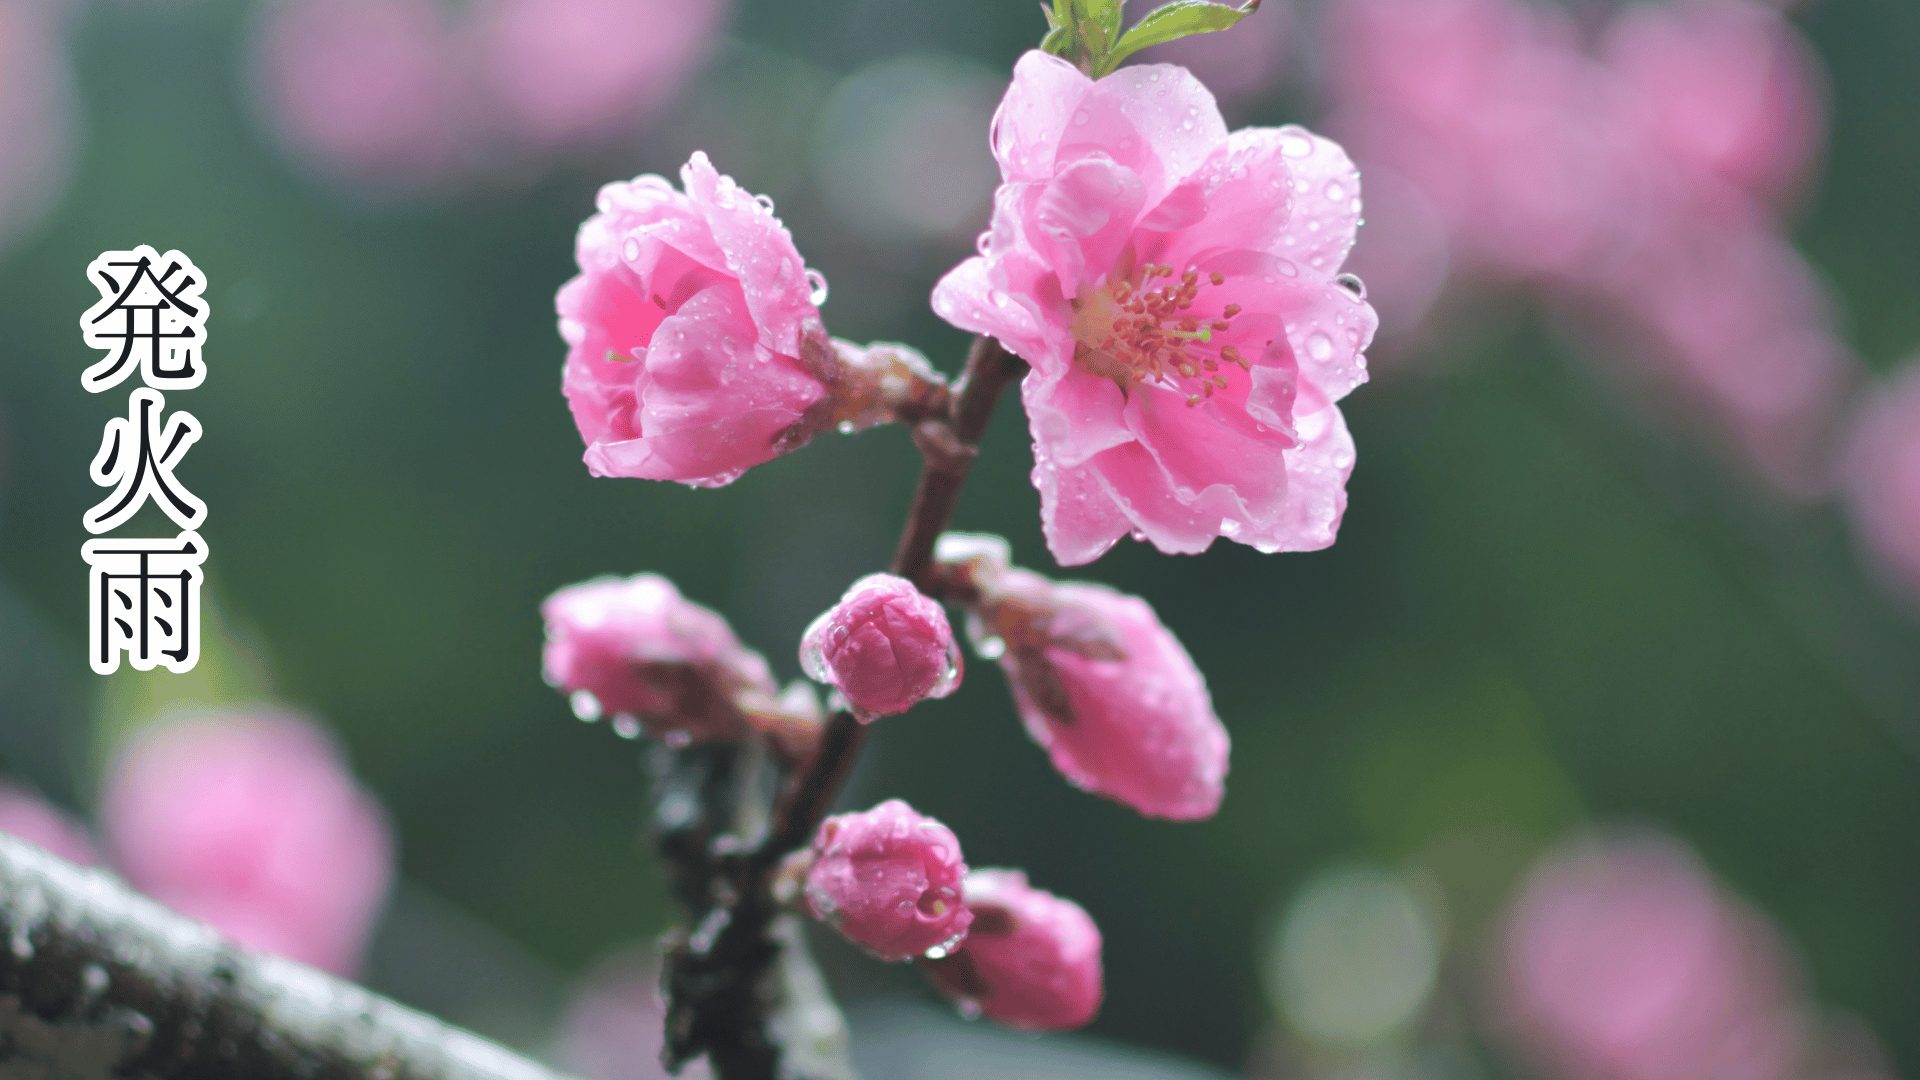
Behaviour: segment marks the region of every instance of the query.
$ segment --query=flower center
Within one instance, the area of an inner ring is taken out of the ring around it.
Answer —
[[[1245,370],[1249,365],[1235,346],[1214,344],[1214,336],[1226,332],[1242,307],[1227,303],[1218,318],[1206,318],[1193,312],[1198,296],[1207,285],[1220,286],[1226,279],[1218,271],[1204,276],[1192,267],[1177,276],[1168,264],[1147,263],[1128,276],[1111,278],[1072,301],[1076,362],[1089,373],[1112,380],[1125,394],[1134,383],[1159,385],[1183,394],[1188,406],[1196,406],[1230,383],[1221,369],[1231,364]]]

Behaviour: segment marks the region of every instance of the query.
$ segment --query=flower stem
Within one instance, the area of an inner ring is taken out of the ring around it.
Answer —
[[[816,749],[784,783],[759,843],[731,865],[712,868],[730,880],[728,907],[696,912],[696,930],[668,953],[669,1055],[678,1059],[704,1050],[721,1080],[775,1080],[775,1076],[829,1076],[824,1065],[808,1069],[792,1060],[798,1048],[781,1046],[767,1019],[781,993],[772,989],[784,963],[806,963],[804,956],[782,956],[800,949],[797,937],[778,933],[782,909],[772,893],[782,864],[789,854],[808,844],[842,790],[865,744],[866,728],[843,709],[829,718]],[[912,418],[914,439],[924,459],[918,487],[890,569],[926,592],[934,588],[934,542],[951,524],[959,496],[1000,394],[1025,371],[1025,364],[984,335],[974,340],[961,380],[930,414]]]

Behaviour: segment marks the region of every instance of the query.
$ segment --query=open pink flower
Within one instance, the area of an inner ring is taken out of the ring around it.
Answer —
[[[1223,797],[1230,738],[1214,711],[1203,677],[1186,651],[1144,600],[1092,583],[1057,583],[1016,567],[975,579],[980,592],[971,626],[984,652],[999,655],[1027,730],[1069,782],[1156,817],[1192,821],[1214,815]]]
[[[828,396],[822,372],[833,356],[813,298],[814,287],[788,232],[767,204],[716,171],[704,153],[696,153],[681,171],[684,193],[656,174],[606,186],[598,193],[598,212],[580,228],[576,253],[579,272],[557,295],[561,332],[569,347],[562,384],[576,423],[587,445],[585,460],[592,474],[678,481],[702,487],[718,486],[802,443],[835,421],[813,408]]]
[[[957,327],[993,336],[1033,366],[1022,387],[1035,444],[1035,469],[1048,545],[1062,564],[1088,563],[1130,532],[1168,552],[1199,553],[1220,535],[1269,551],[1316,549],[1332,543],[1344,508],[1354,448],[1336,403],[1366,378],[1363,351],[1375,331],[1375,315],[1356,290],[1334,280],[1355,236],[1361,206],[1357,173],[1338,145],[1297,128],[1254,128],[1228,134],[1212,96],[1187,70],[1169,65],[1134,65],[1095,82],[1061,59],[1033,51],[1021,59],[995,120],[992,143],[1003,174],[985,254],[963,261],[934,290],[934,310]]]
[[[0,832],[31,843],[58,857],[80,865],[94,865],[100,861],[97,849],[87,831],[82,825],[31,792],[0,781]]]
[[[778,691],[764,658],[742,645],[722,615],[685,598],[670,581],[653,573],[626,578],[604,577],[558,590],[542,606],[547,636],[543,659],[546,681],[570,695],[575,714],[590,722],[604,715],[637,719],[655,734],[674,742],[738,737],[748,726],[741,707],[747,697],[771,703]]]
[[[903,712],[928,697],[945,697],[958,686],[961,669],[960,653],[944,609],[904,579],[890,574],[873,574],[856,582],[836,605],[816,619],[803,636],[800,659],[809,676],[840,689],[863,721]]]
[[[106,785],[102,821],[116,864],[131,884],[165,905],[206,922],[244,944],[340,973],[354,969],[393,876],[391,841],[379,807],[354,781],[332,743],[310,724],[285,716],[235,716],[171,723],[142,730],[122,751]]]
[[[1082,1027],[1094,1018],[1103,999],[1102,940],[1097,926],[1081,906],[1030,885],[1023,871],[984,868],[970,873],[965,880],[965,900],[975,913],[975,923],[964,944],[953,955],[928,962],[924,967],[934,984],[965,1011],[1017,1028],[1033,1030],[1064,1030]]]
[[[964,937],[973,918],[960,893],[966,870],[957,838],[944,824],[918,813],[902,800],[891,799],[867,811],[834,816],[823,822],[812,845],[813,861],[807,873],[804,895],[812,915],[829,922],[850,940],[884,960],[903,960],[928,955],[944,955]]]

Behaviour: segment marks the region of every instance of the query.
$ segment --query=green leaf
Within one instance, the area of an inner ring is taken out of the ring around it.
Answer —
[[[1041,5],[1050,29],[1041,46],[1042,50],[1069,60],[1090,74],[1104,65],[1108,54],[1119,41],[1124,21],[1124,0],[1056,0],[1050,5]]]
[[[1201,0],[1175,0],[1149,13],[1121,37],[1113,49],[1104,56],[1094,70],[1096,77],[1111,72],[1126,58],[1139,50],[1199,34],[1229,29],[1258,10],[1261,0],[1248,0],[1238,6]]]

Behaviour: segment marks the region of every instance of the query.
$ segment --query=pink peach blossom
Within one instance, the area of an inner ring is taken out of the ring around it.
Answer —
[[[35,794],[6,782],[0,782],[0,832],[31,843],[68,862],[90,866],[100,862],[98,850],[85,827]]]
[[[817,832],[805,884],[806,903],[814,916],[832,924],[841,934],[883,960],[904,960],[926,955],[945,955],[965,936],[973,917],[960,893],[966,870],[957,838],[945,825],[918,813],[902,800],[891,799],[867,811],[829,817]]]
[[[1022,57],[995,120],[991,143],[1002,172],[986,254],[963,261],[934,290],[934,310],[955,326],[994,337],[1033,367],[1021,386],[1032,429],[1046,538],[1063,564],[1088,563],[1130,532],[1167,552],[1198,553],[1221,535],[1266,551],[1315,549],[1332,544],[1344,507],[1354,448],[1336,403],[1366,378],[1363,351],[1376,326],[1372,308],[1335,277],[1354,239],[1360,214],[1358,175],[1338,145],[1297,128],[1254,128],[1229,134],[1210,93],[1187,70],[1169,65],[1129,66],[1096,82],[1056,57],[1034,52]]]
[[[823,367],[833,357],[812,294],[809,275],[786,229],[765,204],[716,171],[704,153],[696,153],[681,171],[684,193],[654,174],[601,188],[597,213],[580,228],[576,254],[580,273],[558,292],[561,333],[569,347],[562,386],[587,447],[585,460],[593,475],[672,480],[703,487],[724,486],[749,468],[797,447],[835,420],[813,408],[828,397]]]
[[[960,652],[943,608],[904,579],[890,574],[873,574],[856,582],[836,605],[816,619],[803,636],[800,659],[809,676],[840,689],[862,721],[903,712],[928,697],[945,697],[957,688],[961,669]]]
[[[1129,805],[1146,815],[1177,820],[1196,820],[1214,815],[1223,799],[1230,740],[1214,709],[1203,677],[1186,651],[1145,601],[1093,583],[1053,582],[1017,567],[983,583],[972,626],[988,654],[998,651],[1027,731],[1049,754],[1055,767],[1074,785]]]
[[[262,6],[251,40],[251,75],[266,122],[292,155],[326,176],[372,187],[415,188],[446,182],[456,175],[469,138],[461,61],[453,31],[437,0],[282,0]]]
[[[669,580],[651,573],[629,578],[605,577],[560,589],[542,604],[547,636],[543,659],[546,681],[571,696],[576,714],[589,721],[604,715],[635,718],[654,734],[672,741],[738,738],[748,727],[742,707],[750,701],[770,701],[779,693],[764,658],[741,644],[722,615],[686,599]]]
[[[1524,1055],[1570,1080],[1788,1080],[1801,1051],[1801,1032],[1790,968],[1771,928],[1722,892],[1688,851],[1664,837],[1641,834],[1583,839],[1549,855],[1531,871],[1520,897],[1504,923],[1499,1004],[1510,1032]]]
[[[102,819],[115,864],[135,887],[183,914],[206,921],[242,943],[336,972],[353,970],[393,877],[391,840],[378,805],[355,783],[333,744],[318,730],[297,718],[245,714],[172,722],[144,729],[124,745],[106,783]]]
[[[1094,1018],[1103,998],[1102,943],[1098,927],[1081,906],[1030,885],[1023,871],[981,868],[965,877],[965,900],[975,913],[975,924],[966,941],[953,955],[927,963],[925,969],[937,988],[967,1011],[1019,1029],[1064,1030],[1082,1027]]]
[[[1860,548],[1888,583],[1913,602],[1920,605],[1920,363],[1913,362],[1871,396],[1855,418],[1843,462],[1846,503]]]
[[[717,41],[728,15],[728,0],[486,0],[474,9],[475,68],[493,105],[492,115],[518,141],[539,148],[603,142],[632,130],[659,111],[687,83]]]

